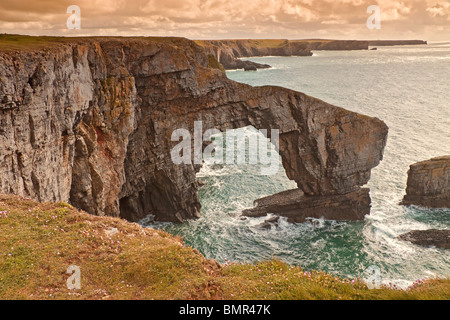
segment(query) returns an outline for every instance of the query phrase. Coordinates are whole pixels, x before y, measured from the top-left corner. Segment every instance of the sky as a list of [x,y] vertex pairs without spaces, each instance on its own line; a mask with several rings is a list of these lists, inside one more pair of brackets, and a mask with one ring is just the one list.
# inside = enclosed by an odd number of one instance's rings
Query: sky
[[[272,38],[295,39],[322,38],[333,39],[421,39],[431,41],[450,40],[450,0],[404,0],[400,1],[384,0],[0,0],[0,33],[39,35],[89,36],[101,35],[114,36],[180,36],[192,39],[213,39]],[[77,5],[80,9],[80,29],[69,29],[66,24],[71,14],[66,12],[69,5]],[[372,17],[373,11],[366,12],[371,4],[380,7],[380,29],[368,29],[367,20]]]

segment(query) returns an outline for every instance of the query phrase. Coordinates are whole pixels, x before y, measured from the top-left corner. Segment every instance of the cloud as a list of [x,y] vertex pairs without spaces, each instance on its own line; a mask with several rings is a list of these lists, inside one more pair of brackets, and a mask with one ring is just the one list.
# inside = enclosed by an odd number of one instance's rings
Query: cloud
[[[384,0],[203,0],[47,0],[18,0],[14,1],[0,0],[0,32],[46,35],[174,35],[192,38],[308,38],[315,37],[356,39],[389,38],[431,38],[450,39],[450,3],[446,0],[404,0],[400,1]],[[366,23],[368,16],[366,11],[368,6],[374,4],[380,6],[382,19],[382,30],[367,30]],[[67,30],[66,21],[69,16],[66,12],[67,6],[75,4],[81,8],[82,26],[81,30]]]

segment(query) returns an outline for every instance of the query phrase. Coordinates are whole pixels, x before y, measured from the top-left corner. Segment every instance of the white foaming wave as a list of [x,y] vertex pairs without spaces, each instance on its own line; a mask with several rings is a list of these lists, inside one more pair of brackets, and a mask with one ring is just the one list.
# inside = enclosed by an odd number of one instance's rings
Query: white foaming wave
[[390,287],[393,285],[403,290],[405,290],[409,288],[416,280],[425,280],[438,279],[439,277],[437,273],[427,269],[423,271],[422,276],[421,276],[414,280],[411,280],[402,278],[382,279],[380,284]]
[[315,248],[316,249],[323,250],[325,248],[326,244],[326,240],[324,239],[319,239],[316,241],[311,243],[311,247]]
[[242,166],[236,165],[220,165],[220,168],[216,165],[212,165],[204,164],[201,169],[197,174],[196,176],[200,178],[205,177],[224,176],[239,175],[243,173]]
[[140,226],[156,229],[163,229],[168,226],[172,224],[171,222],[167,222],[155,221],[154,218],[155,217],[153,214],[149,214],[137,222]]
[[151,214],[150,214],[146,216],[137,222],[139,224],[143,226],[147,226],[152,223],[153,223],[154,219],[155,216]]

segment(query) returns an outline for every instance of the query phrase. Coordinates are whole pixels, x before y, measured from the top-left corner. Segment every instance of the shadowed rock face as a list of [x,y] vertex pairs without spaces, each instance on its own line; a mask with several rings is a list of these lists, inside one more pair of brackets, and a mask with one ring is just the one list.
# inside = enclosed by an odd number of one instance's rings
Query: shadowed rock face
[[406,193],[401,204],[406,205],[415,205],[436,208],[450,208],[450,156],[443,156],[424,161],[411,165],[408,174]]
[[[169,152],[178,142],[170,141],[173,130],[183,128],[193,131],[194,121],[203,120],[203,131],[212,128],[223,130],[251,125],[259,129],[280,129],[280,153],[287,174],[307,196],[338,196],[357,192],[370,179],[370,170],[382,159],[388,128],[382,121],[347,111],[301,93],[277,87],[252,87],[229,80],[220,68],[213,66],[205,51],[192,41],[176,38],[92,38],[67,41],[49,50],[43,49],[0,52],[0,192],[32,197],[41,201],[67,201],[91,214],[119,216],[135,222],[152,212],[157,220],[176,221],[199,217],[200,205],[197,193],[198,185],[195,175],[200,165],[174,165]],[[338,200],[327,205],[339,205]]]

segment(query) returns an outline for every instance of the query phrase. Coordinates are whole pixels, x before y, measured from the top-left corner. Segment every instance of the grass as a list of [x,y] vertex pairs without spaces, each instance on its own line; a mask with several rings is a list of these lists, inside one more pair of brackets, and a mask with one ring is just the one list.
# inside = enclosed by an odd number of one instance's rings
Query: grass
[[63,42],[68,38],[61,37],[39,36],[40,37],[20,35],[0,34],[0,50],[12,50],[35,49],[44,48],[57,44],[65,43]]
[[[9,34],[0,34],[0,50],[32,50],[45,48],[49,48],[53,46],[71,42],[75,40],[90,39],[115,38],[123,38],[121,37],[103,37],[99,36],[89,37],[74,37],[52,36],[33,36]],[[295,43],[331,42],[340,40],[316,39],[293,40],[279,39],[231,39],[218,41],[239,41],[246,42],[250,45],[260,48],[278,48],[286,46],[288,42]],[[160,43],[170,42],[170,43],[182,45],[186,39],[178,37],[145,37],[122,37],[126,39],[137,39]],[[201,46],[208,46],[212,45],[208,41],[202,40],[194,40],[194,42]]]
[[[196,249],[183,245],[182,239],[161,231],[148,228],[116,218],[92,216],[65,203],[41,203],[11,195],[0,195],[0,299],[450,299],[450,280],[433,280],[417,283],[407,291],[387,287],[371,291],[360,279],[343,279],[319,271],[307,272],[296,266],[290,266],[278,261],[266,261],[255,264],[228,263],[221,265],[214,261],[205,259]],[[81,289],[67,289],[66,282],[69,276],[66,271],[70,265],[78,265],[81,271]]]
[[[121,37],[104,37],[98,36],[88,37],[90,36],[82,37],[74,37],[52,36],[32,36],[24,35],[4,34],[0,34],[0,50],[33,50],[47,48],[67,43],[70,43],[77,40],[90,39],[120,39]],[[164,43],[168,42],[181,45],[185,39],[179,37],[122,37],[128,39],[134,39],[158,43]]]

